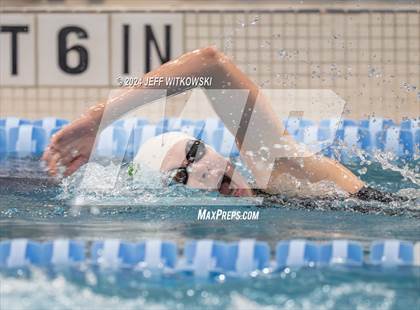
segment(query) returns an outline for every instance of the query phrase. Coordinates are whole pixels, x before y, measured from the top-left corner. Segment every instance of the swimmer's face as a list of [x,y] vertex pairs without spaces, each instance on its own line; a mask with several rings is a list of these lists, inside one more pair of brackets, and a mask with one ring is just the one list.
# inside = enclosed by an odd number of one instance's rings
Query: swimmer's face
[[161,171],[168,179],[170,183],[174,182],[183,183],[190,187],[201,189],[218,191],[222,194],[226,195],[241,196],[253,196],[252,191],[249,185],[243,176],[235,170],[231,162],[206,145],[202,144],[200,145],[192,163],[187,160],[187,152],[192,149],[192,140],[185,139],[175,144],[167,153],[161,166]]

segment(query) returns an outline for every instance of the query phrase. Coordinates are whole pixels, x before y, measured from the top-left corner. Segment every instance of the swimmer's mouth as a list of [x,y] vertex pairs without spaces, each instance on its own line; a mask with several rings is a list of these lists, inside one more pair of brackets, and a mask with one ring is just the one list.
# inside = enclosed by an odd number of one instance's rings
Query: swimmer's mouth
[[224,195],[231,195],[233,191],[233,188],[230,187],[230,185],[232,182],[232,180],[228,175],[224,174],[221,182],[219,188],[219,192]]
[[223,195],[230,196],[234,196],[238,197],[242,196],[246,196],[246,191],[241,189],[235,188],[236,187],[234,183],[231,178],[226,174],[224,174],[221,182],[219,188],[219,192]]

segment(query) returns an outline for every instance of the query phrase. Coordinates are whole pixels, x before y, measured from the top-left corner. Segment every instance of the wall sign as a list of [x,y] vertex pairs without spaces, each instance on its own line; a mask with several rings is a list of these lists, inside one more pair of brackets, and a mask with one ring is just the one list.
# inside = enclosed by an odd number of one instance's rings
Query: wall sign
[[35,84],[35,16],[32,14],[0,14],[0,85],[16,85],[29,86]]
[[38,14],[38,29],[37,33],[38,51],[38,80],[40,85],[92,85],[99,86],[108,84],[109,65],[108,34],[108,23],[107,16],[103,14]]
[[140,76],[163,63],[180,55],[183,51],[183,17],[181,13],[162,14],[148,13],[100,13],[96,14],[80,13],[70,13],[8,14],[2,13],[0,20],[0,86],[113,86],[118,85],[117,77]]
[[182,31],[182,15],[178,14],[161,14],[157,15],[147,14],[113,14],[111,18],[112,28],[112,47],[111,47],[113,58],[112,67],[113,85],[117,85],[117,76],[127,77],[140,76],[163,63],[181,54],[183,50],[182,40],[183,36]]

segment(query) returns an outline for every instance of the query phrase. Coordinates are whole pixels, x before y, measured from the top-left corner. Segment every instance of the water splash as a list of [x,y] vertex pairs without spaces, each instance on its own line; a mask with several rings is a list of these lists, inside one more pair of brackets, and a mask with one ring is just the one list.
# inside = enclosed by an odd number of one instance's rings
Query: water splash
[[405,82],[402,84],[402,88],[406,90],[407,92],[411,92],[416,91],[417,87],[415,85]]
[[[210,196],[214,197],[214,194],[180,185],[164,186],[161,180],[162,176],[161,174],[143,167],[141,167],[139,172],[133,177],[127,172],[127,167],[120,168],[111,162],[107,165],[92,162],[87,164],[81,169],[71,176],[63,180],[61,184],[62,192],[57,198],[63,200],[71,200],[77,215],[80,206],[97,204],[100,205],[133,205],[156,204],[163,198],[177,198],[184,199],[191,196],[200,197]],[[120,171],[114,186],[109,187],[110,182],[114,182],[116,169]],[[89,174],[84,173],[89,170]]]
[[[235,40],[236,36],[242,32],[246,28],[254,26],[258,24],[260,20],[260,15],[255,15],[250,22],[248,22],[243,18],[237,18],[234,26],[232,29],[228,29],[228,31],[223,35],[222,40],[223,44],[222,49],[223,53],[227,55],[230,55],[232,51],[235,44]],[[264,44],[268,47],[271,42],[267,41],[264,41]]]
[[[8,199],[10,207],[2,210],[1,214],[7,218],[14,218],[22,215],[34,205],[45,206],[47,210],[41,212],[43,217],[55,216],[60,214],[64,216],[81,216],[87,212],[91,215],[98,215],[108,211],[98,206],[110,206],[114,212],[123,212],[130,206],[185,205],[206,205],[210,206],[221,205],[249,205],[252,201],[236,201],[230,197],[222,197],[216,192],[208,192],[179,185],[169,187],[163,186],[160,182],[160,177],[152,172],[143,174],[139,178],[134,180],[124,168],[118,176],[116,186],[110,190],[106,187],[115,168],[115,164],[111,162],[106,164],[91,163],[93,172],[87,178],[88,187],[80,187],[80,181],[86,168],[86,166],[70,177],[64,179],[58,188],[38,186],[36,182],[30,188],[27,182],[11,189],[18,194],[9,194]],[[330,150],[334,157],[341,161],[370,186],[382,190],[396,193],[401,196],[411,199],[404,203],[400,202],[378,205],[351,199],[347,202],[340,201],[335,205],[322,200],[312,199],[316,203],[309,207],[304,199],[296,199],[286,204],[283,200],[272,201],[271,206],[299,207],[310,209],[315,208],[321,210],[346,210],[387,214],[397,214],[418,217],[420,208],[420,167],[418,163],[418,155],[412,160],[405,160],[388,153],[377,150],[372,153],[356,147],[349,147],[338,141]],[[297,188],[301,189],[299,196],[306,192],[308,197],[312,194],[320,196],[320,193],[345,198],[335,186],[326,182],[321,182],[317,184],[311,184],[294,179],[283,181],[282,191],[295,198]],[[38,166],[37,162],[21,161],[9,164],[14,170],[0,172],[6,176],[18,173],[20,180],[24,180],[28,177],[35,178],[45,178],[45,172],[36,172]],[[253,179],[246,167],[239,162],[238,163],[248,180],[252,184]],[[74,206],[70,211],[65,208],[69,203]],[[86,210],[80,208],[85,205],[90,207]],[[24,209],[20,208],[24,204]]]
[[402,167],[397,166],[393,161],[397,159],[395,155],[391,153],[374,151],[373,156],[376,161],[381,164],[382,169],[391,171],[399,173],[404,179],[408,180],[414,184],[420,187],[420,173],[416,172],[416,170],[411,170],[408,164],[406,164]]

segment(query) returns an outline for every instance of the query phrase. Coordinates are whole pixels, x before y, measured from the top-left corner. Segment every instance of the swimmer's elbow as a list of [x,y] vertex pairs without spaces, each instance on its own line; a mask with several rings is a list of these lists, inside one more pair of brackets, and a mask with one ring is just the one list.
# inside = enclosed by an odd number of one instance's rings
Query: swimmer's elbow
[[199,49],[198,53],[199,53],[201,58],[203,59],[203,58],[207,60],[207,62],[213,63],[217,63],[218,62],[222,59],[226,57],[224,54],[215,47],[214,46],[211,46],[207,47]]
[[221,53],[217,48],[213,46],[209,46],[209,47],[202,48],[198,50],[199,54],[203,57],[208,59],[212,59],[216,58],[219,54],[220,53]]

